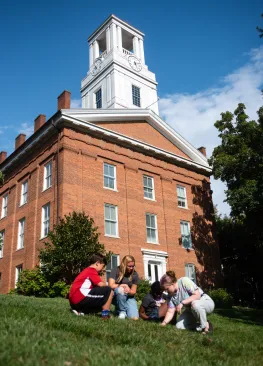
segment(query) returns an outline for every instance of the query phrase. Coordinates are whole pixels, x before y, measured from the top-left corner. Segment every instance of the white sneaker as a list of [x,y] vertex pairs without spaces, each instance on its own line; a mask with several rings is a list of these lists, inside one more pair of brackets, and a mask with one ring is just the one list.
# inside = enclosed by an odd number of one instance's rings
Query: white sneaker
[[126,313],[123,311],[122,310],[119,314],[118,318],[121,319],[125,319],[126,317]]
[[72,313],[73,313],[78,316],[84,316],[84,313],[76,311],[77,310],[72,309]]

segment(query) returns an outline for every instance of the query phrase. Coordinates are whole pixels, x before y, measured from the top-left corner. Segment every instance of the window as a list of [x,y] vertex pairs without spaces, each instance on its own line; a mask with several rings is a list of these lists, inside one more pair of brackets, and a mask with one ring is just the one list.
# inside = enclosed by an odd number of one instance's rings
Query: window
[[5,231],[4,230],[0,232],[0,258],[4,257],[3,256],[4,240],[5,235]]
[[108,188],[111,189],[116,190],[116,167],[113,165],[106,163],[104,163],[104,188]]
[[132,95],[133,105],[135,105],[139,107],[141,107],[140,96],[140,88],[136,87],[137,86],[132,85]]
[[117,267],[119,264],[119,255],[115,255],[113,254],[110,259],[110,260],[107,265],[106,268],[106,281],[108,282],[111,271],[113,269],[117,268]]
[[24,239],[25,223],[25,218],[21,218],[23,219],[19,220],[18,231],[18,240],[17,249],[21,249],[24,248]]
[[190,278],[192,281],[196,283],[196,278],[195,265],[193,264],[185,264],[185,276]]
[[190,223],[186,221],[182,221],[180,222],[181,232],[182,244],[185,249],[189,249],[192,248],[192,243],[190,229]]
[[20,265],[16,266],[15,279],[15,288],[17,283],[18,282],[19,276],[23,269],[23,267],[21,263]]
[[45,190],[51,187],[52,183],[52,161],[51,161],[45,165],[44,168],[44,187],[43,189]]
[[178,207],[180,207],[187,208],[186,191],[185,187],[184,187],[177,185],[177,193],[178,203]]
[[95,94],[95,98],[96,108],[98,109],[102,108],[102,92],[101,87]]
[[117,206],[116,206],[109,204],[105,204],[104,207],[105,228],[105,235],[112,236],[118,236],[118,218]]
[[144,174],[143,178],[144,194],[144,198],[145,198],[149,199],[154,200],[155,197],[154,192],[154,179],[152,177],[146,176]]
[[152,243],[158,243],[157,226],[157,219],[156,215],[148,213],[146,213],[146,224],[147,238],[147,242]]
[[7,193],[4,197],[3,195],[2,202],[2,207],[1,218],[3,218],[7,216],[7,212],[8,200],[8,195]]
[[21,186],[21,194],[20,205],[22,205],[26,203],[27,203],[28,197],[28,180],[27,180],[23,182]]
[[47,236],[50,230],[50,202],[42,207],[42,221],[41,234],[41,238],[43,238]]

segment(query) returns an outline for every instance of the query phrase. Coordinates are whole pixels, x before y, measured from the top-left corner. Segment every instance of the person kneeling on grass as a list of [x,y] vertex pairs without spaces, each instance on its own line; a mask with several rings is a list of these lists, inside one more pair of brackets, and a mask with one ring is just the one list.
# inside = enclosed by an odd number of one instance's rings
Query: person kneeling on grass
[[77,315],[82,315],[92,313],[96,313],[102,310],[102,319],[106,319],[110,318],[110,307],[113,297],[113,292],[109,286],[107,286],[105,282],[103,282],[98,273],[103,270],[103,269],[107,263],[106,258],[101,254],[93,254],[90,259],[91,265],[83,270],[75,279],[70,289],[69,297],[69,301],[71,306],[72,312]]
[[166,315],[167,311],[168,304],[167,303],[162,297],[163,290],[162,289],[158,280],[151,285],[151,291],[143,298],[142,303],[139,310],[139,314],[141,318],[145,320],[156,321],[160,321]]
[[[181,314],[176,324],[176,329],[183,329],[196,330],[205,334],[214,331],[211,322],[207,321],[207,314],[213,313],[214,307],[214,302],[206,293],[191,280],[187,277],[183,277],[177,280],[174,271],[169,271],[160,279],[160,283],[163,289],[168,291],[168,293],[172,296],[169,302],[167,313],[161,325],[164,326],[170,322],[174,315],[175,311]],[[182,314],[181,313],[183,308],[185,308]]]
[[109,283],[110,287],[114,290],[114,295],[113,302],[116,306],[116,310],[119,315],[119,319],[124,319],[127,317],[137,321],[139,317],[137,304],[135,296],[137,290],[137,286],[139,279],[137,272],[135,270],[135,260],[133,256],[128,255],[123,258],[119,267],[112,270],[109,277]]

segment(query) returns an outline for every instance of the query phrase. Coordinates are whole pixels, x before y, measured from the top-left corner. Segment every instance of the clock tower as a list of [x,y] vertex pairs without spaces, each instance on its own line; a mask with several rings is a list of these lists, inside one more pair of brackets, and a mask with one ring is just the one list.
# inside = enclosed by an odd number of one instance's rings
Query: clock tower
[[157,91],[157,84],[154,73],[150,72],[145,62],[144,53],[144,34],[127,23],[111,14],[101,26],[94,31],[88,39],[89,47],[89,70],[86,77],[81,81],[81,87],[82,107],[90,109],[112,109],[127,108],[125,109],[148,108],[158,114]]

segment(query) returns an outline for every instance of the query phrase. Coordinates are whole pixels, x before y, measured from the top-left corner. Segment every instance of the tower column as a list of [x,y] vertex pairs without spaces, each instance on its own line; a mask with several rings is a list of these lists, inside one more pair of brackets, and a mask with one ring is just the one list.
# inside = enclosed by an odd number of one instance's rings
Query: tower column
[[144,48],[143,41],[142,39],[139,39],[139,43],[140,55],[141,61],[144,65],[145,63]]
[[110,39],[111,38],[110,35],[110,27],[107,27],[106,32],[106,47],[107,53],[109,52],[111,48]]
[[111,49],[116,48],[117,46],[117,37],[116,24],[112,23],[110,28],[111,34]]
[[117,33],[118,47],[121,52],[122,50],[122,31],[120,26],[117,26]]
[[95,60],[95,59],[99,57],[99,45],[97,41],[94,41],[94,53],[93,51],[94,57],[94,62]]
[[133,39],[133,47],[134,55],[140,58],[139,46],[138,37],[134,36]]
[[91,67],[93,63],[93,44],[90,44],[89,49],[89,67]]

